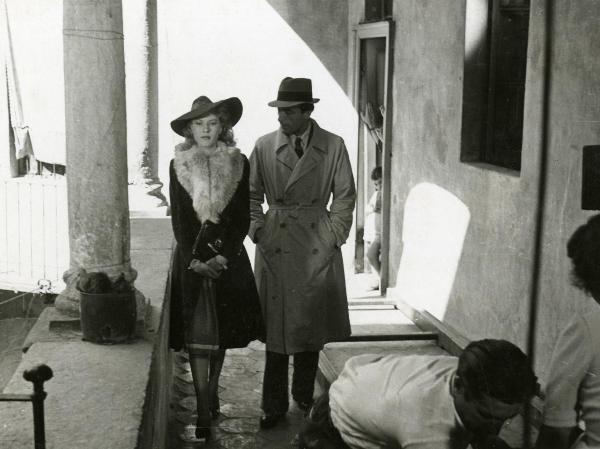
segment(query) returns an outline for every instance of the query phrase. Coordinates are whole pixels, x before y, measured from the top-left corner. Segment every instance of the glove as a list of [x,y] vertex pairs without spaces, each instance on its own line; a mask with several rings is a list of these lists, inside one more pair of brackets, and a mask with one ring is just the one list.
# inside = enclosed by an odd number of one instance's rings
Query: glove
[[197,259],[192,259],[192,260],[187,268],[202,276],[214,279],[218,279],[221,273],[219,272],[209,265],[200,261]]
[[217,272],[219,273],[227,269],[227,260],[224,256],[220,255],[216,255],[216,256],[206,261],[206,264],[210,266],[212,268]]

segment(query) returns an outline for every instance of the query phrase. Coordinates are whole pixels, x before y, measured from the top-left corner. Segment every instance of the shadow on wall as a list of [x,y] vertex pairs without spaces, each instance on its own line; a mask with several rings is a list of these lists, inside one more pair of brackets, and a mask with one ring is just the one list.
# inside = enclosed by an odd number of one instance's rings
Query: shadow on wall
[[269,4],[305,43],[317,57],[343,90],[347,85],[347,57],[344,57],[348,50],[348,0],[304,0],[300,1],[294,0],[267,0]]
[[427,311],[439,320],[443,321],[447,308],[460,259],[466,234],[470,219],[469,209],[464,203],[451,193],[435,184],[421,183],[411,189],[405,203],[402,235],[403,249],[398,272],[394,296],[401,301],[420,311]]
[[[280,81],[286,76],[308,77],[313,80],[313,95],[321,100],[316,106],[313,116],[321,126],[343,137],[346,142],[354,170],[356,160],[357,114],[341,85],[345,79],[338,79],[347,65],[347,13],[324,2],[304,2],[273,0],[202,0],[183,0],[176,2],[159,2],[158,9],[160,125],[160,178],[168,183],[168,166],[174,147],[182,139],[173,133],[169,126],[171,120],[189,109],[193,98],[204,94],[215,100],[237,95],[244,104],[244,115],[235,130],[239,148],[249,156],[256,138],[278,128],[277,110],[266,105],[275,98]],[[339,28],[344,30],[343,36],[328,40],[324,38]],[[312,10],[306,6],[314,4]],[[331,4],[341,4],[337,0]]]

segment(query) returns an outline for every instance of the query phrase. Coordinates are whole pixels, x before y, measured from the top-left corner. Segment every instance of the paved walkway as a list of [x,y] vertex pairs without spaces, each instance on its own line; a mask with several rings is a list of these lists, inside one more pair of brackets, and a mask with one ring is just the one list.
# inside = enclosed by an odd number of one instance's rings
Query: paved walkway
[[[280,423],[274,429],[264,430],[259,429],[259,419],[262,412],[260,407],[264,366],[264,345],[259,342],[253,342],[246,348],[227,351],[219,384],[219,394],[221,406],[221,416],[217,421],[213,421],[213,439],[205,445],[189,445],[179,439],[179,434],[183,432],[185,425],[194,423],[196,416],[195,398],[189,365],[183,351],[175,356],[174,377],[169,424],[169,434],[168,449],[185,449],[197,447],[204,447],[208,449],[232,448],[239,449],[276,449],[297,447],[295,439],[303,419],[302,413],[290,398],[290,408],[285,421]],[[369,287],[373,282],[373,275],[355,274],[347,266],[346,271],[348,297],[350,305],[350,318],[354,333],[366,334],[387,332],[398,325],[413,324],[397,310],[390,314],[390,307],[384,305],[378,291]],[[353,304],[373,304],[373,307],[354,306]],[[253,245],[247,245],[250,253],[254,250]],[[291,377],[292,371],[291,367],[289,371]]]
[[221,409],[221,415],[217,421],[213,421],[213,440],[205,445],[187,445],[178,438],[186,424],[195,423],[195,399],[189,366],[185,354],[181,352],[176,355],[175,360],[173,390],[169,424],[169,449],[184,449],[196,447],[238,449],[267,449],[292,448],[296,447],[295,438],[302,420],[302,412],[291,402],[287,418],[275,428],[266,431],[260,430],[258,424],[261,413],[260,404],[264,366],[264,345],[259,342],[252,342],[248,348],[228,350],[219,384],[219,393]]
[[[302,413],[290,398],[290,408],[286,420],[273,429],[264,431],[259,429],[258,423],[262,412],[260,408],[264,365],[264,343],[254,342],[246,348],[227,351],[220,380],[219,393],[221,405],[221,417],[214,422],[213,441],[203,446],[212,449],[222,448],[251,449],[275,449],[296,447],[295,438],[303,419]],[[185,449],[195,447],[180,441],[179,436],[185,425],[195,422],[195,398],[189,365],[184,353],[178,353],[175,358],[171,413],[169,421],[169,440],[168,449]],[[390,323],[395,321],[390,315],[388,310],[351,310],[350,316],[354,331],[369,333],[368,328],[376,323]],[[367,278],[363,275],[349,275],[348,280],[349,302],[365,300],[375,302],[380,299],[377,291],[372,291],[368,286]],[[381,329],[381,324],[375,326]],[[291,367],[289,371],[291,377],[292,371]]]

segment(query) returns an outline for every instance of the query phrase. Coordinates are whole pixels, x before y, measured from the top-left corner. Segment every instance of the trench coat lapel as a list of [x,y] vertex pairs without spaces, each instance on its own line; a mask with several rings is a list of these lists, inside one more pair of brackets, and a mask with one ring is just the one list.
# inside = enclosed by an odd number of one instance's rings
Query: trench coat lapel
[[288,143],[288,139],[279,128],[276,136],[275,143],[276,153],[276,157],[277,161],[285,166],[291,172],[293,171],[296,164],[296,155],[291,153]]
[[312,121],[313,131],[312,137],[303,157],[298,161],[287,183],[285,190],[288,190],[303,177],[313,172],[314,168],[322,164],[326,153],[327,144],[320,129],[314,120]]

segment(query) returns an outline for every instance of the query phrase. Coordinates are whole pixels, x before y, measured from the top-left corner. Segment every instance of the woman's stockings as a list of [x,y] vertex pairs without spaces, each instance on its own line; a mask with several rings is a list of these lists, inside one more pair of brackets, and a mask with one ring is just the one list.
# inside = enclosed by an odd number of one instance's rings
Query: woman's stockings
[[190,355],[190,364],[195,392],[196,392],[197,408],[198,417],[197,422],[196,436],[199,438],[208,438],[210,435],[210,423],[211,419],[209,411],[209,390],[208,386],[209,360],[209,355]]
[[210,363],[210,369],[208,385],[209,405],[209,410],[213,419],[217,418],[219,414],[220,406],[218,392],[220,374],[222,369],[225,355],[225,350],[217,350],[211,354]]

